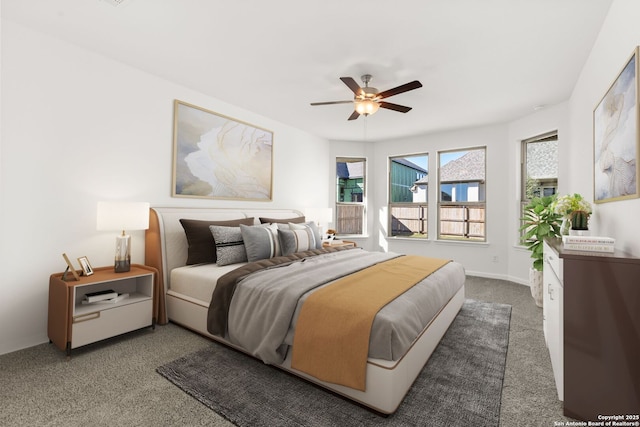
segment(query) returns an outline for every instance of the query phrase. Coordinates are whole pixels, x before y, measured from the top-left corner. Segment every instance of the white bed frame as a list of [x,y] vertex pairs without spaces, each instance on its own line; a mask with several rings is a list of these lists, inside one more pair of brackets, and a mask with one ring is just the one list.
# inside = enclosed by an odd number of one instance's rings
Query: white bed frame
[[[160,275],[160,282],[164,285],[168,320],[242,351],[243,350],[219,337],[209,334],[206,328],[208,306],[197,300],[171,290],[170,281],[170,271],[174,268],[185,265],[187,257],[187,240],[179,220],[184,218],[203,220],[225,220],[254,217],[257,224],[260,217],[277,218],[281,219],[302,216],[301,212],[294,210],[185,208],[170,207],[166,208],[152,208],[150,214],[150,227],[147,232],[145,254],[145,264],[158,268]],[[395,412],[406,394],[465,301],[464,285],[423,331],[405,355],[399,361],[390,361],[370,358],[367,365],[366,392],[321,381],[304,373],[291,368],[290,358],[291,352],[280,368],[328,389],[383,414],[389,414]]]

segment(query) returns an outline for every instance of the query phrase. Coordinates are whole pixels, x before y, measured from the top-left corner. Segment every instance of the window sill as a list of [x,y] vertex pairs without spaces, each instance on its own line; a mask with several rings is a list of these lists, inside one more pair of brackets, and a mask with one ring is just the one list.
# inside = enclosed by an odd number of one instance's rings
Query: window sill
[[490,246],[490,243],[486,241],[471,241],[453,240],[449,240],[439,239],[434,241],[435,243],[440,244],[462,245],[481,246]]

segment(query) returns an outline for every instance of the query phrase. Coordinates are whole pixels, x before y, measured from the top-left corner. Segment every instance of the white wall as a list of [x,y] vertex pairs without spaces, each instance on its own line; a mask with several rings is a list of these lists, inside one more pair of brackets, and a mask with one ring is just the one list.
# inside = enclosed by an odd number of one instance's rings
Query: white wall
[[[0,267],[2,274],[0,281],[0,354],[41,343],[46,341],[48,278],[51,273],[62,271],[65,265],[61,255],[65,251],[73,260],[86,255],[94,266],[113,265],[115,233],[96,232],[96,202],[102,200],[148,201],[154,206],[193,206],[282,208],[329,207],[326,174],[331,167],[328,141],[188,89],[4,20],[2,24],[2,140],[0,148],[0,203],[2,207]],[[242,202],[171,198],[173,99],[179,99],[274,131],[273,202]],[[144,232],[133,232],[133,262],[144,262]]]
[[[575,86],[569,105],[570,144],[567,153],[567,174],[568,186],[565,191],[581,193],[593,201],[593,111],[625,64],[636,46],[640,45],[640,27],[637,22],[640,15],[640,3],[636,0],[614,0],[596,42]],[[640,198],[597,204],[589,224],[593,234],[610,236],[616,238],[616,246],[636,256],[640,256],[640,223],[636,220],[640,214]]]

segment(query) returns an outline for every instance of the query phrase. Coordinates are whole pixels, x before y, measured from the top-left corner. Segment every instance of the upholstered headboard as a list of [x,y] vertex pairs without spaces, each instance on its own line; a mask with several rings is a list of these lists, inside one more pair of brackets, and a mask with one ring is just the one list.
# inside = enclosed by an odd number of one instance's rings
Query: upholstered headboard
[[179,219],[188,219],[222,221],[253,217],[257,225],[260,217],[282,219],[302,216],[302,212],[291,209],[239,209],[205,208],[161,207],[150,208],[150,216],[149,227],[145,235],[145,264],[156,268],[159,272],[159,284],[166,292],[170,284],[170,273],[172,269],[185,265],[187,258],[187,239]]

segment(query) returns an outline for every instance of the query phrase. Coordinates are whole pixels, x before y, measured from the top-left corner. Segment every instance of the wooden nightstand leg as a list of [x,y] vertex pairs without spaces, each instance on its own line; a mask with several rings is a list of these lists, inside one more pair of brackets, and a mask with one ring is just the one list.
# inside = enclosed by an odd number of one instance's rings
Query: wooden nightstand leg
[[69,342],[67,342],[66,349],[66,359],[69,360],[71,355],[71,343]]

